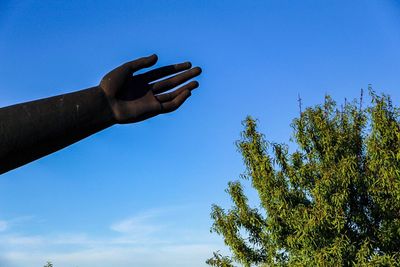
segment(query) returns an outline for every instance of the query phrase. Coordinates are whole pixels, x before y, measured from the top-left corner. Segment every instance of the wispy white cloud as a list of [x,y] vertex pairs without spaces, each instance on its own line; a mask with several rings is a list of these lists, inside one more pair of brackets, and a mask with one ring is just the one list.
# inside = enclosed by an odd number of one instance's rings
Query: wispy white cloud
[[0,232],[4,232],[10,230],[11,227],[16,225],[25,223],[32,220],[35,217],[31,216],[21,216],[23,217],[18,217],[7,220],[0,220]]
[[[2,262],[7,262],[6,267],[26,267],[41,266],[50,259],[57,267],[69,267],[73,266],[82,267],[101,267],[116,266],[120,267],[143,266],[205,266],[204,261],[216,250],[222,250],[222,240],[209,235],[208,229],[183,229],[186,227],[177,227],[167,221],[167,215],[171,213],[171,208],[165,209],[151,210],[123,218],[110,224],[109,228],[110,232],[106,236],[90,235],[86,233],[70,233],[39,235],[24,235],[7,232],[0,234],[0,267],[3,267]],[[190,238],[181,238],[185,236]]]
[[132,217],[126,218],[119,221],[113,223],[110,227],[111,230],[124,234],[131,236],[147,236],[152,234],[162,229],[164,225],[153,221],[158,218],[162,213],[159,211],[152,210],[144,213],[139,214]]
[[18,247],[37,246],[43,244],[45,240],[44,239],[43,237],[39,236],[20,235],[14,234],[10,234],[6,235],[0,236],[0,242],[4,247],[6,244],[10,247],[13,246],[13,247],[17,246]]
[[58,267],[68,267],[72,266],[87,267],[106,267],[113,266],[124,267],[139,266],[143,267],[150,266],[177,267],[182,266],[205,266],[204,262],[206,258],[210,256],[212,250],[216,250],[218,246],[206,244],[194,244],[190,245],[172,245],[160,247],[155,247],[151,249],[136,247],[123,248],[117,247],[113,247],[94,249],[89,249],[70,252],[44,253],[20,252],[9,252],[2,256],[9,262],[14,264],[8,267],[25,267],[42,266],[47,260],[51,260]]

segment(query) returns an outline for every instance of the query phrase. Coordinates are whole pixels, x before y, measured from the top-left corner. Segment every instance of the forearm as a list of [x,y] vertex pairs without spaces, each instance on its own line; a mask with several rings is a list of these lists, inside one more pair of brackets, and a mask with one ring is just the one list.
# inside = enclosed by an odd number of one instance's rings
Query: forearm
[[87,89],[71,93],[2,108],[0,110],[0,174],[25,164],[61,149],[99,131],[104,129],[114,124],[114,117],[104,93],[99,87],[94,87]]

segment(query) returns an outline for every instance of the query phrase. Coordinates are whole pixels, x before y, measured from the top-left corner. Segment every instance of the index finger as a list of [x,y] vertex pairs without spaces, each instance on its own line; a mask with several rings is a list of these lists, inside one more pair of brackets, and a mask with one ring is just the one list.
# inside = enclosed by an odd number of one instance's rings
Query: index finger
[[175,64],[166,66],[151,70],[145,73],[137,75],[137,77],[139,77],[143,79],[147,82],[151,82],[165,77],[191,68],[192,64],[189,62],[185,62],[183,63]]
[[154,54],[152,55],[147,57],[143,57],[129,62],[124,63],[121,67],[122,67],[131,73],[132,73],[139,70],[143,68],[147,68],[152,66],[157,62],[158,58],[156,54]]

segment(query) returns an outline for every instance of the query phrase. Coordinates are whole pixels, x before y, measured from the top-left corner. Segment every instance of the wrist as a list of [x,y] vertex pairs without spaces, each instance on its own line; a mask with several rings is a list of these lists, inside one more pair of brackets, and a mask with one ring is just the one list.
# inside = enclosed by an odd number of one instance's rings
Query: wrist
[[94,116],[92,117],[94,126],[95,127],[97,126],[103,128],[107,128],[117,123],[110,101],[103,90],[100,86],[96,86],[88,89],[86,93],[89,95],[81,97],[85,100],[87,105],[93,107],[93,110],[88,111]]

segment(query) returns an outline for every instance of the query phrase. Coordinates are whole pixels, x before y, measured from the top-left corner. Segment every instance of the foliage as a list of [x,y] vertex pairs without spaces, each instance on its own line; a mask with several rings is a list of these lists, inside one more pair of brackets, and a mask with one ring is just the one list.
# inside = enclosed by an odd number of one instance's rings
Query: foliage
[[233,261],[246,266],[400,266],[400,132],[399,109],[394,107],[389,96],[376,94],[370,89],[371,104],[365,108],[361,106],[362,100],[344,104],[340,109],[328,95],[323,104],[308,108],[293,121],[292,126],[294,132],[293,141],[297,143],[297,149],[291,154],[287,145],[267,142],[262,134],[257,131],[256,121],[250,117],[245,118],[241,141],[237,141],[237,146],[243,157],[247,169],[242,178],[250,180],[253,188],[257,191],[260,203],[260,208],[250,208],[241,181],[229,182],[227,190],[233,202],[232,208],[226,211],[219,206],[213,204],[211,216],[213,220],[212,230],[223,237],[225,243],[232,252],[232,257],[224,257],[217,252],[207,263],[213,266],[233,266]]
[[43,266],[45,267],[53,267],[53,264],[52,263],[48,261],[46,264],[46,265]]

